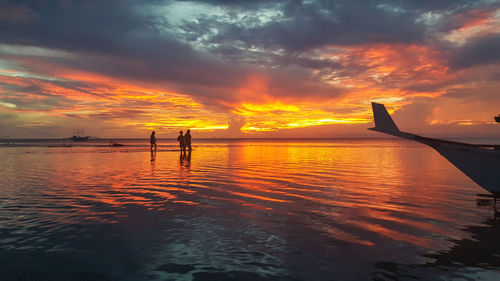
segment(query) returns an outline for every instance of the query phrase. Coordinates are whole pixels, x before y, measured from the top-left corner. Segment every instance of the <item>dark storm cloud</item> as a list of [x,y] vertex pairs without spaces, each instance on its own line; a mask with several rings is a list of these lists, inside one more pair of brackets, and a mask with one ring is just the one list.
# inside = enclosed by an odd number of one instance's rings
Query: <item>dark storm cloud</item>
[[456,68],[463,68],[475,66],[480,65],[492,64],[496,64],[500,63],[500,36],[499,34],[491,36],[485,37],[481,37],[466,43],[465,45],[455,50],[452,59],[452,66]]
[[[323,1],[283,1],[275,8],[281,10],[283,17],[278,20],[263,25],[248,28],[248,22],[232,23],[225,23],[216,16],[212,17],[203,16],[197,20],[205,26],[218,26],[220,32],[212,39],[211,43],[225,44],[236,40],[244,42],[249,46],[261,46],[267,48],[281,48],[293,52],[301,51],[330,44],[345,45],[372,43],[406,43],[421,42],[426,38],[427,24],[417,20],[423,13],[430,12],[438,13],[445,9],[449,13],[457,13],[477,2],[471,1],[363,1],[359,0],[347,1]],[[196,29],[191,25],[186,25],[186,30],[196,33]],[[249,18],[254,21],[258,21],[258,18]]]
[[[18,11],[15,19],[6,20],[0,14],[0,41],[5,44],[29,45],[69,51],[77,55],[45,59],[60,66],[140,81],[169,83],[171,87],[193,95],[218,99],[231,100],[235,94],[234,89],[244,83],[249,74],[260,73],[270,76],[271,95],[301,96],[305,93],[337,95],[342,92],[330,85],[318,83],[320,74],[335,70],[354,75],[358,69],[342,70],[342,65],[328,60],[303,56],[307,51],[329,45],[354,45],[376,43],[422,43],[427,39],[429,26],[417,19],[425,12],[439,13],[446,11],[451,17],[478,7],[490,7],[480,1],[320,1],[195,1],[223,9],[227,12],[227,17],[207,13],[196,18],[184,18],[177,27],[167,18],[152,14],[151,10],[161,7],[168,7],[173,1],[110,1],[25,1],[7,2]],[[498,41],[486,38],[460,50],[454,61],[456,66],[467,66],[487,62],[487,55],[479,54],[475,50],[483,50],[485,54],[493,53],[496,61],[499,53],[491,47]],[[451,24],[441,25],[442,29],[456,27]],[[318,75],[310,75],[313,70],[320,71]],[[262,16],[263,11],[269,13],[266,18]]]
[[32,10],[26,6],[7,2],[5,3],[0,3],[0,21],[9,24],[15,24],[26,23],[37,19],[38,15]]
[[[215,17],[198,18],[196,23],[186,19],[185,30],[192,34],[200,36],[209,33],[209,28],[217,28],[220,34],[211,40],[215,43],[239,40],[250,45],[279,46],[291,50],[298,50],[330,44],[354,44],[368,42],[412,42],[422,40],[425,34],[425,26],[414,21],[422,12],[466,6],[468,1],[311,1],[306,4],[300,1],[274,2],[274,8],[281,10],[283,18],[258,27],[248,28],[242,25],[222,22]],[[145,16],[137,12],[137,8],[152,3],[157,4],[171,1],[68,1],[68,5],[55,1],[44,2],[32,1],[17,1],[17,5],[31,11],[37,11],[38,19],[30,23],[16,26],[1,24],[0,35],[4,43],[27,43],[55,48],[120,55],[150,54],[158,57],[158,52],[149,52],[153,49],[162,50],[161,59],[185,59],[193,55],[193,50],[170,35],[160,34],[157,28],[157,19]],[[232,1],[198,1],[211,4],[237,6],[242,14],[251,7],[272,7],[273,4],[250,1],[239,3]],[[128,47],[134,40],[139,41],[134,46]],[[151,34],[144,37],[131,34]],[[247,17],[251,21],[259,19]]]
[[0,23],[0,38],[3,43],[29,45],[71,51],[88,57],[75,59],[66,58],[55,61],[67,66],[71,66],[87,70],[120,76],[156,79],[170,79],[176,81],[207,84],[216,84],[227,83],[227,77],[223,82],[219,77],[224,76],[228,77],[235,73],[235,68],[228,69],[228,67],[193,50],[191,46],[164,34],[160,34],[151,18],[140,15],[135,10],[141,3],[137,1],[92,1],[70,2],[64,5],[57,2],[44,3],[35,1],[34,3],[24,3],[38,12],[39,18],[35,21],[20,25],[15,25]]
[[238,81],[238,76],[244,73],[243,69],[217,61],[194,52],[190,46],[166,39],[155,37],[143,36],[130,41],[124,41],[120,50],[105,56],[98,54],[94,56],[55,58],[49,60],[63,66],[72,67],[86,71],[119,77],[124,77],[144,81],[173,81],[182,83],[199,84],[209,86],[224,86],[236,85]]
[[221,46],[213,48],[210,51],[220,56],[221,60],[244,63],[248,65],[251,65],[267,67],[302,67],[308,69],[323,69],[327,68],[333,70],[342,68],[342,63],[334,62],[330,60],[314,58],[303,56],[299,53],[292,53],[274,54],[270,52],[263,51],[253,51],[245,49],[241,49],[226,45],[221,45]]
[[301,5],[305,2],[309,4],[319,3],[324,4],[340,3],[341,4],[352,2],[357,2],[363,4],[372,5],[372,3],[405,9],[424,10],[422,11],[435,10],[442,10],[466,6],[472,3],[483,2],[488,2],[486,1],[456,0],[442,0],[438,1],[432,0],[421,0],[417,1],[413,0],[386,0],[378,1],[346,0],[339,0],[335,1],[327,0],[305,1],[288,0],[284,1],[252,0],[254,1],[242,0],[194,0],[190,1],[186,0],[177,0],[177,2],[191,2],[204,3],[221,6],[240,7],[257,9],[263,6],[267,6],[271,3],[275,4],[278,3],[289,3]]
[[29,6],[31,10],[37,11],[38,19],[25,24],[11,25],[1,24],[0,35],[4,43],[19,44],[33,44],[37,46],[56,48],[60,49],[96,52],[104,52],[115,51],[117,47],[113,39],[119,38],[125,34],[138,28],[144,28],[148,26],[148,20],[135,16],[126,1],[68,1],[66,5],[61,1],[17,1],[23,3],[18,5]]
[[293,51],[300,51],[329,44],[348,45],[371,42],[411,42],[421,40],[424,35],[424,28],[413,23],[414,14],[406,12],[392,12],[379,9],[370,2],[355,3],[358,1],[341,2],[317,2],[311,5],[307,5],[300,3],[291,3],[284,8],[284,15],[289,21],[272,23],[267,26],[250,30],[248,32],[265,45],[277,45]]
[[498,84],[490,83],[492,84],[483,85],[469,88],[455,89],[451,90],[446,94],[442,96],[443,98],[458,99],[462,101],[469,102],[474,102],[479,95],[481,101],[490,103],[494,104],[499,99],[498,90]]
[[191,2],[204,3],[213,5],[218,6],[226,6],[235,7],[242,8],[240,7],[251,8],[257,8],[259,4],[263,4],[261,3],[267,4],[271,1],[267,0],[254,0],[250,1],[246,0],[176,0],[176,2]]
[[[197,40],[208,46],[215,45],[209,50],[224,59],[270,67],[281,70],[291,67],[299,67],[323,72],[336,71],[338,75],[354,77],[365,70],[365,66],[359,64],[356,68],[342,69],[342,64],[337,64],[325,59],[310,59],[299,56],[309,51],[329,45],[342,46],[366,45],[376,43],[388,44],[395,43],[427,45],[456,55],[451,57],[457,67],[469,64],[494,62],[497,50],[487,50],[488,44],[478,44],[467,49],[443,47],[434,37],[437,30],[446,33],[482,16],[487,12],[495,8],[498,4],[479,1],[310,1],[306,3],[299,1],[283,1],[275,5],[276,11],[282,12],[282,16],[263,24],[251,25],[261,21],[258,14],[249,13],[237,22],[231,22],[217,16],[202,15],[194,21],[186,22],[182,27],[191,40]],[[438,16],[439,20],[431,24],[421,18],[425,14]],[[424,87],[438,89],[431,85],[398,85],[404,88]],[[253,5],[254,10],[270,8],[269,3]],[[219,31],[215,35],[209,31],[214,27]],[[493,56],[489,62],[485,59],[491,52]],[[479,56],[475,51],[482,48],[483,52]],[[281,50],[279,55],[269,51]],[[319,76],[310,79],[317,81]],[[234,9],[234,5],[230,5],[230,9]],[[486,37],[482,40],[490,42]],[[212,1],[198,1],[208,3]],[[254,48],[261,48],[256,52]]]

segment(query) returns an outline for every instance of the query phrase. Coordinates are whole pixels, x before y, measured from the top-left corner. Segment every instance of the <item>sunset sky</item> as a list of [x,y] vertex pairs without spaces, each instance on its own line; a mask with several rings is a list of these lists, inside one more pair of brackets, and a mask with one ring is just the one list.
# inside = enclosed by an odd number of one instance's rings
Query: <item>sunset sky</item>
[[151,130],[157,130],[159,138],[175,137],[177,131],[191,128],[195,137],[379,137],[377,133],[365,130],[372,126],[371,101],[385,103],[402,130],[433,136],[484,137],[500,136],[500,126],[492,118],[500,113],[500,1],[423,0],[267,1],[171,1],[149,0],[127,1],[110,0],[10,1],[0,2],[0,138],[59,138],[72,136],[74,128],[86,129],[84,134],[99,137],[148,137]]

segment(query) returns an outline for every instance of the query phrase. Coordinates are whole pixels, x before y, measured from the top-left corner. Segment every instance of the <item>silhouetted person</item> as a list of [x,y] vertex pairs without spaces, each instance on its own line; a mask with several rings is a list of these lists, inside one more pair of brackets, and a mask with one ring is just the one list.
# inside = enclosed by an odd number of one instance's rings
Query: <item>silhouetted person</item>
[[185,143],[185,139],[183,135],[183,131],[181,130],[179,133],[179,135],[177,139],[177,140],[179,143],[181,152],[185,152],[186,148]]
[[155,132],[154,130],[151,134],[150,139],[151,146],[150,148],[151,152],[153,149],[153,145],[154,147],[155,152],[157,149],[155,134]]
[[188,149],[190,151],[192,150],[191,143],[191,137],[190,130],[188,129],[184,137],[185,139],[185,145]]

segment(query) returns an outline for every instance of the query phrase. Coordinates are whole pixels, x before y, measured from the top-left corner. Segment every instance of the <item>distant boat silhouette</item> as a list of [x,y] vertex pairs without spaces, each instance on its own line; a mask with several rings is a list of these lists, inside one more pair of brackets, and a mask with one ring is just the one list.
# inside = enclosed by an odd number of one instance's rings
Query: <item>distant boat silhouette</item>
[[368,128],[371,130],[412,140],[431,146],[461,171],[479,185],[494,195],[496,204],[497,197],[500,197],[500,145],[478,145],[431,138],[424,137],[413,134],[400,131],[388,113],[384,105],[372,102],[372,106],[375,124],[375,128]]
[[[80,136],[80,130],[78,129],[75,134],[75,130],[73,136],[70,138],[68,139],[75,141],[86,141],[88,140],[90,136]],[[84,134],[84,130],[82,128],[82,135]]]
[[72,136],[70,139],[74,141],[87,141],[89,138],[89,136]]
[[494,118],[496,122],[500,123],[500,115],[496,116]]

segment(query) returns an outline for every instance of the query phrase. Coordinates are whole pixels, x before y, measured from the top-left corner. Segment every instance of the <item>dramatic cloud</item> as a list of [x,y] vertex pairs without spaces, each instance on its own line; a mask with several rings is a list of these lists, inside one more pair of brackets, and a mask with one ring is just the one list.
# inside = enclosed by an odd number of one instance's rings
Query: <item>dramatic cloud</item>
[[461,131],[477,135],[491,126],[491,117],[499,113],[500,100],[497,92],[500,76],[500,2],[487,0],[409,1],[339,1],[316,0],[302,1],[191,1],[108,0],[24,1],[4,1],[0,6],[0,137],[61,137],[79,126],[103,136],[144,136],[151,128],[166,134],[188,127],[204,136],[272,136],[276,134],[292,136],[310,135],[315,128],[322,130],[322,136],[366,135],[365,129],[371,121],[370,104],[373,100],[386,103],[401,121],[422,132],[433,132],[438,126],[443,133],[461,135]]

